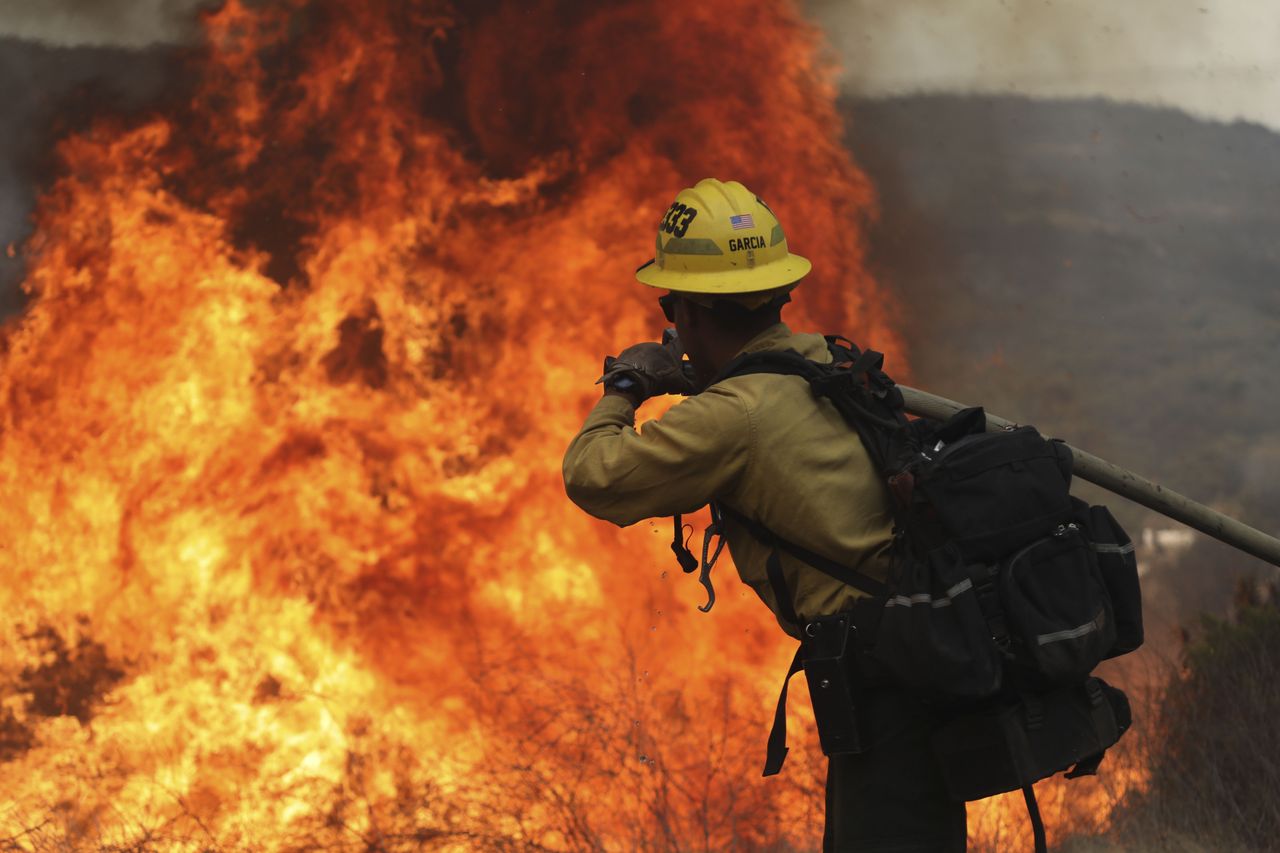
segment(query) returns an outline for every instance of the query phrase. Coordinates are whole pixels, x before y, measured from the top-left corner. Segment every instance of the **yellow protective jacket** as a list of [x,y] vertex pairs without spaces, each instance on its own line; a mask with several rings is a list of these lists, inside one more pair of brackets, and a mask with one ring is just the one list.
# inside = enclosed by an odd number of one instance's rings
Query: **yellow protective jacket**
[[[564,456],[563,473],[568,497],[589,514],[624,527],[646,518],[693,512],[714,499],[765,525],[774,533],[871,577],[884,581],[888,573],[892,522],[888,493],[857,436],[828,401],[815,399],[802,377],[766,374],[732,377],[688,398],[636,431],[633,407],[621,396],[605,396],[594,408]],[[801,620],[846,610],[861,593],[783,552],[780,560],[795,612]],[[771,551],[740,526],[726,520],[726,542],[740,576],[772,610],[785,631],[799,638],[799,628],[783,619],[765,568]],[[831,356],[821,335],[793,334],[785,324],[776,324],[748,342],[743,352],[793,349],[808,358],[829,363]]]

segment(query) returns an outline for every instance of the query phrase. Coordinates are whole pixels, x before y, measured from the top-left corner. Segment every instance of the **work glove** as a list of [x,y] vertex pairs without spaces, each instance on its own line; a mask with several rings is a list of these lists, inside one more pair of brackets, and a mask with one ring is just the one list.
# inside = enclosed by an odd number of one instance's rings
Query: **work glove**
[[606,388],[623,391],[640,400],[663,394],[692,394],[696,390],[691,366],[683,360],[683,349],[673,330],[666,330],[661,344],[650,342],[636,344],[625,349],[616,357],[605,357],[603,374],[596,384],[605,384]]

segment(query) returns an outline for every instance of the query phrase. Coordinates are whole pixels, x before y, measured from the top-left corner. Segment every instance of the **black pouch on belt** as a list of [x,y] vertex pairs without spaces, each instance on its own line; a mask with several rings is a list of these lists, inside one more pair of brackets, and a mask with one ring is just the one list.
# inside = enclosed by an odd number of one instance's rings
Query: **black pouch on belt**
[[859,722],[855,681],[855,656],[857,649],[857,629],[848,612],[811,619],[803,627],[802,660],[822,749],[827,756],[863,752],[864,743]]

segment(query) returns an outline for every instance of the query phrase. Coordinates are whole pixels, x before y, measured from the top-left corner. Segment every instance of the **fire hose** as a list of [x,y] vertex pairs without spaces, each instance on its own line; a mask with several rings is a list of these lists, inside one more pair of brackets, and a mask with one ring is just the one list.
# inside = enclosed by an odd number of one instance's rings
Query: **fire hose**
[[[1074,457],[1074,475],[1158,512],[1275,566],[1280,567],[1280,540],[1116,465],[1072,446],[1067,445]],[[961,403],[902,385],[897,385],[904,397],[905,409],[912,414],[936,420],[944,420],[959,411],[968,407]],[[1012,421],[986,413],[987,431],[996,432],[1017,425]]]

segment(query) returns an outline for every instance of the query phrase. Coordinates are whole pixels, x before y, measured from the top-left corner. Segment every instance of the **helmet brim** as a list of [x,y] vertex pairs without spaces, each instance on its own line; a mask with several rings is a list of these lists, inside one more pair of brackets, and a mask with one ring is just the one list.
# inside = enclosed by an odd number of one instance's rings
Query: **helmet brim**
[[726,295],[752,293],[784,287],[800,280],[811,271],[812,265],[805,257],[789,253],[785,258],[752,268],[736,269],[721,271],[685,271],[660,268],[653,260],[636,270],[636,279],[646,286],[679,292]]

